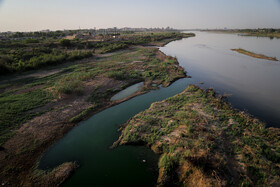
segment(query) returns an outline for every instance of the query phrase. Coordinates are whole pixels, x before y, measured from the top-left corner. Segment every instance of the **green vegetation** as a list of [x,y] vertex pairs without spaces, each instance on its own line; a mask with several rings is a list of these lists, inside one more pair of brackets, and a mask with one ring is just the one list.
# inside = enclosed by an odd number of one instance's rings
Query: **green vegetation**
[[71,46],[71,41],[67,39],[61,39],[60,41],[59,39],[59,44],[61,44],[63,46],[67,47]]
[[62,63],[67,61],[71,61],[89,57],[93,54],[89,51],[76,51],[76,50],[69,52],[64,51],[55,49],[51,49],[43,47],[43,48],[39,47],[35,47],[32,49],[10,49],[9,51],[6,49],[0,50],[0,73],[3,74],[34,69],[37,69],[44,66],[50,65],[54,65]]
[[[7,184],[14,186],[22,186],[55,184],[52,177],[46,182],[43,176],[35,180],[34,171],[34,164],[39,158],[42,152],[56,140],[72,128],[74,124],[91,114],[117,103],[109,101],[113,94],[137,82],[145,81],[145,89],[149,89],[153,83],[167,85],[179,78],[185,76],[184,69],[178,65],[176,58],[168,57],[155,48],[142,46],[146,45],[160,45],[178,38],[193,36],[179,33],[133,33],[116,35],[103,35],[88,39],[89,35],[76,37],[70,36],[65,37],[64,32],[53,32],[45,34],[41,33],[16,33],[17,37],[0,41],[0,67],[1,72],[0,93],[0,149],[2,162],[0,164],[0,178]],[[36,70],[17,74],[17,72],[40,68],[44,71]],[[88,57],[95,53],[94,58],[78,61],[76,60]],[[59,184],[66,179],[58,176]],[[57,67],[43,67],[55,64]],[[102,55],[104,53],[113,51],[114,53]],[[71,64],[63,62],[73,61]],[[150,119],[151,124],[156,122]],[[63,169],[62,175],[66,176]],[[19,127],[21,131],[16,131]],[[24,122],[25,126],[21,127]],[[115,51],[119,49],[125,50]]]
[[275,37],[276,38],[280,38],[280,29],[274,29],[270,28],[272,29],[266,29],[250,30],[242,30],[242,33],[246,33],[246,36],[251,36],[264,37],[268,37],[272,39]]
[[165,42],[186,37],[195,36],[192,34],[188,34],[173,32],[162,32],[153,34],[149,33],[131,34],[123,34],[114,39],[109,36],[103,36],[110,39],[95,41],[84,39],[75,39],[71,40],[62,38],[62,39],[43,37],[36,39],[29,38],[22,40],[14,40],[0,41],[0,75],[40,68],[44,66],[61,64],[62,63],[85,58],[92,57],[94,50],[97,53],[104,53],[113,52],[120,49],[124,49],[134,45],[150,45],[153,41],[153,43],[165,41]]
[[113,52],[120,49],[124,49],[128,47],[128,45],[123,43],[114,43],[107,45],[103,45],[101,53],[104,53]]
[[0,145],[2,145],[13,133],[11,130],[15,128],[34,117],[42,113],[43,112],[30,111],[33,109],[42,106],[51,101],[53,97],[50,93],[46,92],[43,88],[35,90],[28,92],[21,92],[19,89],[15,95],[16,90],[13,90],[0,94]]
[[82,85],[82,81],[68,77],[64,77],[56,82],[55,86],[56,90],[58,93],[71,94],[73,93],[82,94],[82,90],[83,90],[81,83]]
[[[9,38],[13,39],[16,38],[23,38],[27,37],[32,38],[32,37],[39,38],[55,38],[67,36],[65,35],[67,34],[62,31],[55,31],[53,32],[17,32],[9,36]],[[69,35],[70,34],[73,34],[79,31],[70,31]]]
[[225,30],[205,30],[208,31],[220,32],[227,33],[240,33],[244,35],[242,36],[249,36],[264,37],[268,37],[272,39],[275,38],[280,38],[280,29],[266,28],[262,28],[264,29],[243,29]]
[[34,39],[28,38],[24,40],[25,45],[26,44],[33,43],[39,43],[39,40],[38,39]]
[[231,106],[221,99],[215,96],[213,90],[209,89],[205,91],[196,86],[191,85],[182,93],[157,103],[153,103],[149,109],[140,113],[129,120],[118,142],[121,144],[133,144],[137,143],[146,144],[157,153],[162,154],[159,163],[159,185],[173,185],[195,186],[199,184],[203,186],[263,186],[279,186],[280,169],[279,165],[280,159],[280,142],[279,137],[280,133],[279,129],[265,128],[264,124],[243,112],[234,110]]
[[[68,65],[60,65],[60,72],[40,78],[28,78],[11,81],[0,85],[0,111],[1,115],[0,122],[0,138],[1,140],[0,145],[4,143],[12,134],[11,130],[16,128],[20,125],[34,117],[41,114],[51,109],[49,108],[43,110],[37,109],[52,101],[52,99],[63,97],[63,95],[71,95],[80,96],[88,93],[84,92],[87,88],[86,83],[101,78],[107,78],[120,81],[124,81],[127,84],[144,80],[149,81],[157,81],[166,85],[177,78],[185,76],[183,68],[179,67],[176,59],[171,57],[166,57],[154,48],[135,47],[124,51],[120,51],[105,57],[99,58],[93,61],[89,61],[81,63]],[[9,55],[13,59],[26,59],[25,63],[11,64],[14,69],[32,69],[49,64],[60,62],[67,60],[75,60],[90,56],[92,53],[85,51],[78,51],[74,50],[70,52],[60,53],[56,50],[51,51],[46,48],[41,48],[37,47],[30,51],[20,50]],[[100,108],[103,102],[107,102],[115,91],[102,87],[94,89],[87,100]],[[78,116],[69,121],[73,122],[82,118]],[[71,46],[75,42],[71,40]],[[157,56],[162,56],[160,60]],[[2,67],[7,69],[7,66]]]
[[88,115],[88,113],[89,113],[95,109],[95,107],[91,107],[87,108],[87,109],[83,111],[79,114],[76,116],[75,116],[68,121],[71,123],[73,123],[81,121],[82,119]]
[[278,61],[276,57],[269,57],[261,54],[257,54],[240,48],[238,49],[232,49],[232,51],[235,51],[242,54],[256,58],[264,59],[274,61]]

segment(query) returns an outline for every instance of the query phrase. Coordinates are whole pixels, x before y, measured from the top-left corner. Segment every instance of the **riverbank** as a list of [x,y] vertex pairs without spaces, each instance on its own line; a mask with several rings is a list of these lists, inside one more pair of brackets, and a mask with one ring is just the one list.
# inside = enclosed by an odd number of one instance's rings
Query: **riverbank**
[[269,57],[262,54],[257,54],[253,52],[249,51],[248,51],[244,49],[238,48],[240,49],[232,49],[230,50],[235,51],[242,54],[256,58],[268,60],[274,61],[278,61],[279,60],[275,57]]
[[182,185],[191,186],[206,186],[210,185],[219,186],[257,185],[274,186],[278,186],[280,169],[279,165],[280,157],[280,131],[276,128],[265,128],[265,124],[245,113],[234,109],[220,97],[216,96],[215,92],[210,89],[204,90],[196,86],[191,85],[184,92],[163,101],[152,104],[150,108],[138,114],[128,121],[123,128],[121,136],[114,146],[131,144],[136,145],[146,145],[151,148],[154,152],[161,155],[158,165],[159,169],[158,186],[178,186]]
[[[3,123],[7,121],[10,126],[4,126],[1,135],[0,166],[0,180],[2,184],[15,186],[42,185],[59,185],[68,177],[75,168],[75,164],[64,164],[51,172],[41,171],[37,169],[36,164],[44,151],[51,145],[62,137],[81,120],[86,118],[104,109],[120,103],[130,98],[155,88],[152,84],[167,86],[172,82],[178,79],[186,76],[184,69],[178,65],[177,59],[165,55],[155,48],[142,46],[132,46],[127,49],[109,54],[101,55],[97,55],[88,59],[80,61],[70,66],[66,66],[58,71],[48,75],[36,78],[30,77],[19,79],[1,86],[2,110],[1,115],[5,116]],[[110,101],[110,98],[119,91],[133,84],[144,80],[145,89],[119,101]],[[170,41],[175,40],[171,36]],[[164,43],[168,42],[165,38]]]
[[225,30],[218,29],[214,30],[201,30],[203,31],[210,32],[221,33],[238,34],[243,35],[241,36],[246,36],[263,37],[267,37],[272,39],[275,38],[280,38],[280,30],[278,29],[233,29]]
[[280,33],[255,33],[251,32],[253,33],[245,33],[247,34],[244,36],[249,36],[262,37],[276,38],[280,38]]

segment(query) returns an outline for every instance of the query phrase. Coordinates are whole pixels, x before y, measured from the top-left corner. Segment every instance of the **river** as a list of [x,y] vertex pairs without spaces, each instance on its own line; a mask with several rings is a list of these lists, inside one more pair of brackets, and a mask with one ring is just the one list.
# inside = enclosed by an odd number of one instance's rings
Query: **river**
[[229,101],[233,106],[248,112],[268,122],[269,126],[274,126],[279,127],[280,111],[280,84],[276,82],[280,79],[280,62],[274,62],[265,60],[257,59],[239,54],[230,50],[233,48],[242,48],[270,56],[274,56],[280,59],[280,40],[271,40],[267,38],[245,37],[232,34],[220,34],[201,32],[197,32],[195,37],[169,43],[167,46],[160,48],[165,53],[178,58],[180,65],[184,67],[192,77],[191,79],[181,79],[175,82],[169,87],[151,91],[143,95],[134,98],[105,110],[80,123],[70,131],[67,135],[54,145],[45,153],[40,162],[39,168],[44,169],[50,169],[67,161],[77,161],[80,166],[70,179],[66,181],[63,186],[155,186],[158,173],[157,168],[157,164],[158,156],[152,153],[148,148],[141,146],[123,146],[113,149],[108,148],[117,140],[120,133],[116,130],[124,123],[130,118],[136,114],[148,108],[153,102],[162,100],[181,92],[186,88],[188,84],[196,84],[203,82],[202,87],[212,87],[221,94],[225,93],[230,94]]
[[236,108],[247,111],[251,114],[267,122],[267,126],[280,127],[280,62],[268,61],[269,60],[258,59],[231,51],[231,49],[238,48],[242,48],[251,51],[280,59],[280,39],[273,39],[261,37],[253,37],[239,36],[236,34],[227,34],[203,32],[196,32],[196,37],[173,42],[160,49],[166,54],[177,57],[181,66],[188,70],[188,75],[192,76],[193,81],[197,83],[204,82],[201,86],[206,88],[213,87],[215,91],[221,94],[225,93],[230,95],[229,102]]

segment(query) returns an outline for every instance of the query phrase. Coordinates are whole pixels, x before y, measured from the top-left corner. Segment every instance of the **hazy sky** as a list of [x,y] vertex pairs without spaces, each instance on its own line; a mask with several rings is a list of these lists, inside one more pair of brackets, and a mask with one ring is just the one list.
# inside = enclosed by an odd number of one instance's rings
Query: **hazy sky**
[[280,0],[0,0],[0,31],[30,31],[46,29],[56,30],[61,29],[95,28],[122,27],[164,27],[169,26],[175,28],[183,28],[187,29],[200,28],[256,28],[269,27],[280,28]]

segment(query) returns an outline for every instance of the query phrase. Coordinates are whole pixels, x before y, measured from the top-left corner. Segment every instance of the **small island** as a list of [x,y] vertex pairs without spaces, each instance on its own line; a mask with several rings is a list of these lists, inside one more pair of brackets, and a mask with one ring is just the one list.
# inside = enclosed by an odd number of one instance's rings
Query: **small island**
[[215,92],[211,89],[204,90],[191,84],[186,90],[179,94],[165,100],[158,102],[152,104],[149,109],[138,114],[131,119],[124,125],[121,136],[114,146],[121,145],[147,145],[156,153],[161,155],[158,164],[159,169],[158,186],[263,186],[280,186],[280,176],[279,178],[280,169],[279,165],[280,159],[279,129],[275,128],[265,128],[265,125],[257,119],[252,117],[244,112],[233,109],[221,96],[216,96]]
[[235,51],[242,54],[256,58],[268,60],[274,61],[278,61],[279,60],[275,57],[269,57],[262,54],[257,54],[253,52],[245,50],[245,49],[240,48],[238,49],[232,49],[232,51]]

